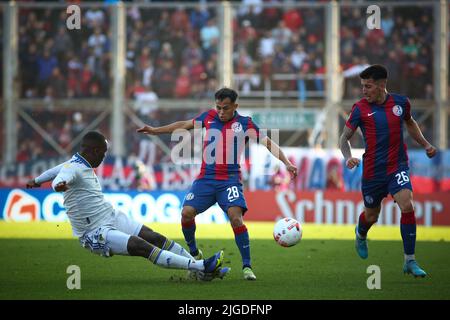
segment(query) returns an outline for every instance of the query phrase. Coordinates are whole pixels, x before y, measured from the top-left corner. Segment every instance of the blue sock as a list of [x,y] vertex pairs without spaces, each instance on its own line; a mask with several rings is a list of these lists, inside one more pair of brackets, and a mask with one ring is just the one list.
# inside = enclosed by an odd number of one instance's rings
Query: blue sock
[[403,241],[404,251],[405,255],[413,255],[415,251],[416,233],[416,223],[414,211],[406,213],[404,213],[402,211],[400,225],[401,234]]
[[249,236],[247,229],[245,225],[242,225],[242,226],[234,228],[233,227],[233,231],[235,235],[235,241],[239,249],[242,258],[243,266],[244,267],[251,267],[250,249]]
[[198,254],[198,250],[196,244],[195,236],[196,226],[194,218],[192,221],[186,222],[182,222],[182,231],[186,242],[189,248],[191,256],[195,256]]

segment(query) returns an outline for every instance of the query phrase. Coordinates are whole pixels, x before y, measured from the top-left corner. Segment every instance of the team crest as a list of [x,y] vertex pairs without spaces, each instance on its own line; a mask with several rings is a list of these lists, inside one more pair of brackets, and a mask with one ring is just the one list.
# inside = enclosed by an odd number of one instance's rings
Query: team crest
[[191,191],[191,193],[188,193],[186,196],[186,200],[189,201],[193,199],[194,199],[194,195]]
[[400,117],[402,115],[403,111],[402,107],[400,105],[396,105],[392,108],[392,112],[397,116]]
[[237,122],[236,122],[232,124],[231,129],[236,133],[240,132],[242,131],[242,127],[241,123]]
[[370,195],[367,195],[366,197],[365,195],[365,199],[368,204],[372,204],[374,200],[373,199]]

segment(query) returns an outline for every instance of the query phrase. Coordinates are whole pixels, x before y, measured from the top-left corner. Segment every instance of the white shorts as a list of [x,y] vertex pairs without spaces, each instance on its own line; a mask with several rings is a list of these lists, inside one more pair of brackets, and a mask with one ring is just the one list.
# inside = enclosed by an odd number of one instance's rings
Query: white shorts
[[127,245],[130,236],[138,236],[143,224],[135,221],[131,219],[121,211],[115,211],[111,216],[111,220],[107,222],[103,225],[91,231],[87,232],[82,236],[79,239],[81,246],[89,250],[93,253],[98,254],[105,257],[109,257],[115,254],[122,255],[128,255]]

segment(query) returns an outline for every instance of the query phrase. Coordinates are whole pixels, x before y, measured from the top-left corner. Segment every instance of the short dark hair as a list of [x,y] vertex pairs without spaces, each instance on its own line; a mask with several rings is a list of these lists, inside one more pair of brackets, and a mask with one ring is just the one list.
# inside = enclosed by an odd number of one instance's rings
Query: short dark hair
[[359,77],[362,79],[371,79],[375,80],[386,79],[388,78],[388,74],[387,69],[382,65],[376,64],[368,67],[360,73]]
[[99,146],[103,144],[104,144],[106,139],[104,135],[99,132],[95,131],[89,131],[83,136],[81,144],[82,148],[85,147]]
[[230,88],[225,87],[220,89],[215,93],[215,99],[219,101],[222,101],[226,99],[227,98],[229,98],[233,104],[237,100],[238,96],[238,93],[234,90]]

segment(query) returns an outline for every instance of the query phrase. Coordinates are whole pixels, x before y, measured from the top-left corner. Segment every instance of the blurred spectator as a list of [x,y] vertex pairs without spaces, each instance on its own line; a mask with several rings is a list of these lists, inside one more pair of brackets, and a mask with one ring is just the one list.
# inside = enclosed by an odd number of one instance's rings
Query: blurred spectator
[[62,75],[59,68],[54,68],[52,72],[52,74],[49,80],[49,85],[52,89],[55,98],[64,98],[66,97],[67,89],[67,85],[65,77]]
[[208,11],[205,6],[201,5],[197,5],[190,15],[190,23],[193,28],[199,30],[205,26],[210,16]]
[[175,85],[176,79],[176,72],[173,68],[173,64],[171,60],[163,60],[161,66],[157,66],[153,74],[153,79],[152,81],[154,89],[158,96],[164,98],[173,97],[173,90]]
[[274,53],[275,40],[271,35],[270,31],[266,31],[260,41],[259,50],[260,55],[264,58],[265,57],[272,56]]
[[341,162],[338,159],[334,158],[335,159],[331,159],[327,165],[327,172],[326,189],[329,190],[340,191],[344,191],[345,185],[344,187],[342,168]]
[[240,16],[244,16],[253,11],[256,15],[260,15],[262,13],[263,7],[261,6],[263,2],[262,0],[242,0],[241,5],[239,9],[239,14]]
[[135,93],[136,101],[135,106],[141,115],[147,115],[158,108],[158,96],[153,90],[150,86],[146,86],[143,90],[138,90],[140,91]]
[[179,31],[186,31],[190,26],[189,18],[184,8],[180,6],[179,6],[174,13],[173,12],[170,18],[170,26],[171,30],[176,32]]
[[134,85],[128,88],[127,93],[127,97],[130,98],[136,99],[137,97],[140,93],[144,93],[146,90],[145,86],[142,83],[142,82],[137,79],[134,81]]
[[180,70],[180,73],[176,81],[175,92],[175,97],[180,98],[185,98],[189,96],[190,92],[190,83],[189,70],[187,66],[182,66]]
[[282,47],[286,47],[289,43],[291,39],[292,33],[290,29],[286,27],[285,23],[282,19],[282,21],[279,21],[277,28],[273,29],[271,33],[272,38],[275,39],[275,44],[277,45],[281,45]]
[[50,78],[53,72],[53,69],[57,67],[58,66],[56,57],[52,55],[51,55],[49,50],[45,50],[42,56],[38,58],[37,62],[39,70],[38,77],[39,82],[41,89],[45,88],[47,86],[49,78]]
[[29,46],[27,53],[22,56],[21,59],[20,70],[22,82],[22,94],[28,97],[35,97],[37,93],[37,85],[40,67],[38,61],[37,47],[34,43]]
[[95,8],[90,8],[86,11],[85,18],[88,27],[91,29],[102,27],[105,21],[105,16],[104,11],[97,7],[93,7]]
[[93,52],[96,57],[100,57],[104,52],[105,46],[107,40],[100,27],[96,27],[93,34],[89,37],[88,41],[88,45],[94,49]]
[[298,9],[294,7],[288,8],[290,7],[287,7],[283,15],[283,20],[285,24],[285,26],[291,30],[293,32],[297,31],[303,24],[303,19]]
[[142,161],[138,160],[137,159],[134,166],[135,174],[135,184],[134,188],[135,188],[139,191],[148,191],[156,189],[157,186],[156,181],[154,175],[149,171],[152,170],[152,166],[145,165]]
[[276,191],[274,192],[279,192],[286,191],[289,189],[290,177],[288,173],[280,169],[280,166],[277,165],[274,169],[274,173],[271,178],[270,183],[272,189]]
[[203,49],[208,50],[214,44],[212,43],[217,43],[217,39],[219,38],[220,34],[219,28],[217,27],[215,19],[214,20],[213,18],[208,20],[207,25],[202,28],[200,32],[201,36],[202,44]]

